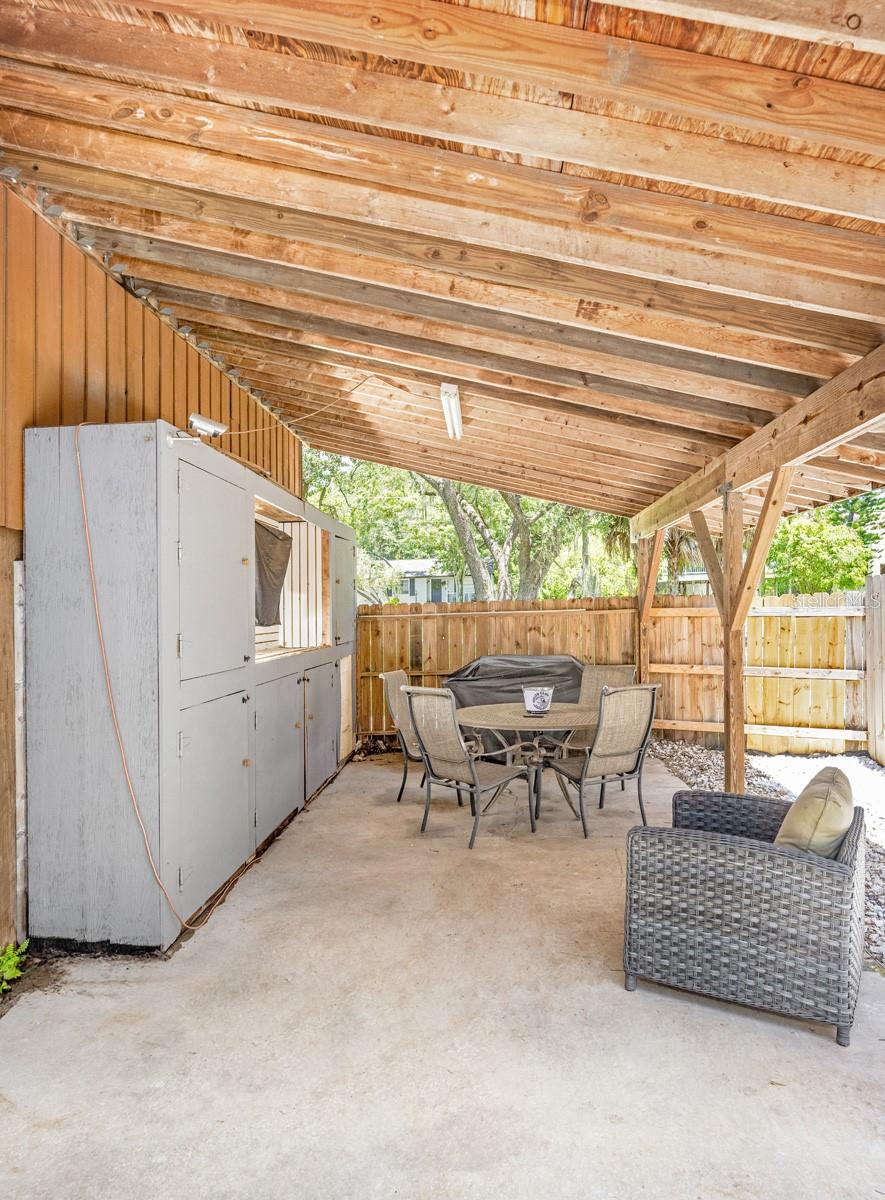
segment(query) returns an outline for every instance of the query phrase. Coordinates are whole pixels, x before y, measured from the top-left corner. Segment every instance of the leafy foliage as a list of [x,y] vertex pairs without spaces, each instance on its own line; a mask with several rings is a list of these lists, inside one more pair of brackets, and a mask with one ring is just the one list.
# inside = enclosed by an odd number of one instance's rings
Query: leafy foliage
[[0,993],[8,991],[12,981],[22,976],[24,963],[27,958],[28,939],[25,939],[20,945],[10,944],[0,950]]
[[804,593],[828,592],[861,588],[869,568],[871,554],[859,530],[843,521],[841,512],[834,514],[832,506],[782,520],[773,539],[768,558],[768,567],[774,578],[767,583],[768,591]]
[[[430,558],[456,577],[472,576],[478,598],[549,598],[634,593],[636,574],[627,518],[582,510],[471,485],[455,483],[381,465],[309,449],[304,454],[305,493],[310,501],[354,528],[359,549],[358,574],[360,589],[380,602],[396,598],[398,580],[390,559]],[[862,586],[873,548],[885,538],[885,489],[781,522],[770,551],[768,590],[809,592],[851,589]],[[678,574],[701,563],[696,542],[689,531],[671,528],[665,541],[663,558],[667,590],[678,591]]]
[[826,511],[835,523],[843,524],[856,531],[867,548],[875,549],[885,537],[885,489],[878,490],[831,504]]

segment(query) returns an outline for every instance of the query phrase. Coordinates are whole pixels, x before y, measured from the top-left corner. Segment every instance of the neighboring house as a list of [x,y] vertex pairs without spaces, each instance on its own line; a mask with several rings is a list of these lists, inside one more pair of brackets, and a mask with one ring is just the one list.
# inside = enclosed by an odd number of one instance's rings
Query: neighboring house
[[468,573],[462,579],[450,573],[446,573],[434,559],[409,559],[405,560],[390,560],[390,565],[400,576],[399,599],[401,603],[448,603],[474,600],[475,595],[473,580]]

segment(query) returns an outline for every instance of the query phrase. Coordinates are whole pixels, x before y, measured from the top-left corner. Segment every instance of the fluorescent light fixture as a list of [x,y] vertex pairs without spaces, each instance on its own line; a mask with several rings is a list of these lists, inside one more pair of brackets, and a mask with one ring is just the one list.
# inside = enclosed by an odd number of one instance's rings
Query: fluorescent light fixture
[[460,440],[463,432],[459,392],[458,385],[444,382],[440,386],[440,395],[448,436],[455,440]]
[[227,431],[228,427],[227,425],[204,416],[198,413],[190,413],[188,423],[189,428],[201,436],[218,437]]

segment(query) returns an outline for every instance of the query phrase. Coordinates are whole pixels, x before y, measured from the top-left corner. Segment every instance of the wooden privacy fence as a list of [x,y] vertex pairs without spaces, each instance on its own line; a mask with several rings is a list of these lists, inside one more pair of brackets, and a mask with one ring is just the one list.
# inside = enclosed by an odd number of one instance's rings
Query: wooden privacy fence
[[[745,636],[746,723],[749,748],[773,752],[807,753],[868,748],[880,762],[885,760],[885,577],[870,577],[865,592],[767,598],[751,610]],[[415,685],[437,686],[462,665],[484,654],[570,654],[589,663],[635,663],[638,640],[638,617],[636,597],[611,597],[568,601],[498,601],[455,604],[361,606],[358,611],[358,718],[360,735],[392,733],[378,673],[400,667]],[[661,684],[656,728],[673,736],[719,745],[723,729],[722,646],[720,618],[710,598],[695,596],[655,596],[649,635],[650,679]]]

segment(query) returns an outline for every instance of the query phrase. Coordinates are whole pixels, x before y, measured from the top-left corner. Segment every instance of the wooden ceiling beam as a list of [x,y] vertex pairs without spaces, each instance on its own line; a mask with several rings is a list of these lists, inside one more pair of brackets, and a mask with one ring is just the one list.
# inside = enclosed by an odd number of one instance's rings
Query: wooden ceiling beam
[[[412,78],[362,71],[346,66],[212,41],[208,54],[205,40],[83,16],[0,4],[0,53],[49,67],[66,66],[78,71],[99,72],[178,92],[205,91],[228,105],[248,106],[257,132],[266,130],[268,152],[287,119],[256,113],[256,104],[513,154],[570,162],[593,169],[616,172],[868,220],[885,220],[881,174],[868,168],[741,142],[670,129],[662,140],[658,128],[569,108],[486,94]],[[324,171],[342,154],[362,158],[365,170],[378,163],[369,136],[312,124],[305,152]],[[417,186],[424,148],[386,139],[385,177],[395,170]],[[508,168],[486,159],[477,175],[491,191]],[[82,119],[108,120],[92,96],[92,107],[81,106]],[[137,110],[111,113],[119,128],[138,119]],[[105,102],[112,102],[111,86],[105,78],[97,85]],[[197,134],[199,144],[211,145],[211,134],[205,126]],[[51,85],[44,103],[53,104],[61,85]],[[298,123],[287,122],[292,135]],[[476,169],[461,163],[462,172]]]
[[744,441],[701,470],[633,518],[631,526],[635,534],[644,536],[681,518],[687,513],[710,505],[724,489],[739,490],[755,484],[781,467],[794,466],[815,457],[881,424],[885,418],[885,348],[884,344]]
[[[538,319],[581,330],[609,335],[628,354],[659,362],[674,349],[697,354],[696,362],[721,363],[722,375],[802,394],[813,379],[813,387],[850,365],[858,355],[789,342],[640,305],[595,301],[557,292],[551,285],[541,290],[398,262],[380,255],[356,252],[350,238],[348,249],[217,224],[72,194],[43,192],[44,203],[80,227],[84,237],[113,255],[117,246],[154,246],[156,254],[200,249],[243,260],[247,263],[287,266],[356,286],[377,287],[407,294],[416,305],[423,297],[457,303],[470,313],[475,309]],[[116,241],[127,236],[136,242]]]
[[[449,449],[440,452],[428,447],[417,437],[381,437],[376,429],[360,435],[335,422],[326,422],[318,418],[304,423],[302,434],[313,447],[344,455],[487,487],[496,487],[517,492],[524,495],[590,509],[629,515],[635,505],[589,491],[581,492],[561,487],[539,472],[528,472],[500,463],[491,469],[487,464],[475,464]],[[284,407],[281,420],[297,434],[300,426],[296,413],[287,418]]]
[[[556,221],[498,211],[491,221],[488,210],[464,204],[459,196],[448,199],[407,194],[399,189],[190,147],[134,134],[94,128],[0,107],[0,146],[14,150],[26,149],[62,161],[237,198],[434,237],[447,232],[462,242],[498,252],[519,253],[657,282],[679,281],[682,285],[731,297],[786,304],[794,308],[862,320],[885,319],[885,268],[875,239],[786,220],[780,237],[760,226],[757,246],[723,251],[654,232],[645,233],[592,222],[592,201],[580,219]],[[801,242],[808,246],[805,263],[784,261],[778,247]],[[851,267],[837,265],[847,258],[864,277],[853,275]],[[675,199],[670,197],[657,210],[665,213]]]
[[[473,408],[473,418],[492,430],[504,428],[530,436],[547,451],[569,455],[582,463],[585,469],[596,466],[629,479],[634,477],[654,483],[658,493],[685,477],[685,469],[651,452],[640,454],[634,450],[605,445],[595,430],[586,430],[579,419],[559,418],[555,414],[499,399],[479,390],[461,389],[462,404]],[[316,368],[302,367],[287,370],[275,361],[256,365],[255,360],[228,353],[224,356],[229,364],[242,370],[244,376],[261,390],[269,390],[275,386],[286,386],[286,378],[293,379],[300,386],[309,386],[315,381],[327,378],[321,371],[335,369],[329,366]],[[422,387],[415,399],[433,396],[438,405],[438,391],[399,377],[393,370],[376,377],[397,387]],[[224,343],[210,339],[211,348],[225,349]],[[360,383],[349,376],[349,384]],[[353,392],[356,404],[359,393]]]
[[609,6],[715,25],[764,35],[848,48],[880,55],[885,54],[885,8],[879,0],[860,6],[860,12],[849,12],[850,5],[833,4],[830,0],[700,0],[606,0]]
[[[454,454],[459,460],[485,469],[494,478],[499,466],[518,469],[528,475],[550,476],[541,455],[531,453],[523,443],[492,442],[485,439],[478,446],[466,439],[454,450],[442,421],[431,420],[425,415],[419,418],[415,413],[397,414],[383,405],[383,397],[378,397],[378,405],[373,408],[337,406],[320,395],[281,392],[270,395],[269,404],[282,409],[304,431],[336,426],[346,438],[377,437],[418,438],[421,444],[443,458]],[[563,494],[595,497],[597,504],[605,495],[635,507],[660,494],[660,489],[624,481],[602,485],[567,469],[556,473],[556,482]]]
[[377,363],[395,365],[403,353],[433,365],[433,370],[454,381],[480,378],[498,394],[506,393],[530,403],[564,412],[578,411],[603,425],[614,425],[639,437],[662,445],[685,446],[713,454],[734,443],[734,439],[692,429],[676,419],[671,423],[659,418],[651,406],[643,417],[616,410],[621,398],[602,397],[593,391],[574,388],[568,392],[568,401],[563,399],[566,385],[551,377],[549,389],[535,376],[543,374],[538,367],[530,368],[531,390],[528,396],[519,379],[517,367],[529,368],[529,364],[513,363],[514,381],[506,387],[495,387],[494,372],[482,355],[473,356],[466,350],[431,342],[421,345],[419,339],[410,339],[376,330],[370,332],[358,327],[311,318],[309,314],[288,313],[281,309],[216,295],[191,293],[181,289],[164,287],[157,290],[154,297],[161,306],[170,308],[179,319],[189,320],[188,314],[201,312],[214,317],[232,317],[250,322],[260,334],[276,328],[292,335],[300,344],[341,349],[349,343],[361,356],[374,359]]
[[[549,362],[625,380],[773,412],[785,411],[797,398],[819,387],[823,379],[679,350],[577,328],[554,321],[521,318],[500,310],[441,298],[421,296],[383,284],[378,285],[238,255],[200,249],[140,235],[123,234],[81,224],[78,234],[100,254],[107,254],[110,267],[128,275],[165,281],[225,278],[252,285],[284,289],[319,300],[350,304],[404,316],[468,328],[474,338],[479,330],[494,336],[556,346],[556,352],[536,350],[537,356]],[[188,274],[150,274],[160,265]]]
[[[437,384],[451,378],[451,374],[420,367],[423,360],[400,354],[395,362],[385,362],[372,352],[377,348],[316,336],[307,341],[296,331],[265,325],[233,316],[185,309],[182,313],[186,328],[192,328],[194,336],[217,347],[234,363],[239,351],[272,352],[312,363],[331,362],[357,366],[366,373],[407,380],[431,381]],[[636,436],[630,427],[596,417],[590,409],[548,402],[545,397],[523,398],[522,394],[475,384],[467,379],[463,389],[501,404],[523,408],[534,416],[562,428],[583,429],[601,446],[650,462],[658,462],[687,473],[714,457],[708,447],[700,447],[671,430],[669,435]]]
[[[438,397],[428,397],[379,378],[356,390],[313,383],[268,381],[260,390],[275,402],[288,398],[295,402],[312,397],[316,407],[347,420],[368,417],[391,423],[391,427],[407,432],[420,429],[423,436],[433,437],[451,448]],[[458,448],[460,452],[493,462],[502,457],[517,459],[538,469],[549,470],[550,454],[555,449],[564,451],[557,464],[557,476],[575,487],[593,486],[593,477],[586,471],[580,446],[572,444],[572,454],[568,453],[568,443],[558,443],[551,437],[541,443],[523,423],[509,423],[487,417],[481,397],[461,397],[465,434]],[[620,494],[660,496],[667,488],[667,481],[630,475],[625,471],[609,473],[601,487]]]
[[[247,14],[238,0],[163,0],[163,10],[235,27],[245,26],[283,37],[461,71],[469,71],[556,91],[588,96],[657,111],[836,146],[845,145],[877,156],[881,150],[883,100],[875,91],[809,76],[636,41],[628,41],[571,27],[428,0],[385,0],[373,6],[370,21],[361,7],[330,0],[288,0],[285,5],[264,2],[251,5]],[[138,9],[138,0],[120,6]]]
[[[144,271],[131,277],[136,288],[148,287],[158,303],[196,303],[198,297],[208,293],[207,305],[214,306],[222,299],[258,306],[252,310],[257,319],[271,320],[270,310],[278,311],[284,319],[273,316],[275,322],[366,341],[495,373],[489,382],[528,390],[525,380],[536,380],[556,389],[562,399],[692,428],[730,438],[741,439],[769,420],[776,401],[778,411],[786,411],[795,398],[681,372],[670,372],[648,364],[637,370],[634,364],[539,341],[499,333],[487,334],[477,327],[447,323],[336,301],[323,300],[282,289],[132,259],[131,265]],[[768,403],[762,409],[755,402],[760,397]]]
[[507,253],[441,236],[425,237],[411,231],[373,225],[177,185],[102,168],[51,158],[31,148],[24,150],[7,146],[0,154],[0,162],[18,176],[18,187],[39,189],[42,196],[65,192],[114,203],[160,210],[193,220],[329,246],[358,253],[376,254],[400,264],[435,269],[517,287],[541,288],[577,298],[583,306],[596,302],[625,304],[788,341],[862,356],[885,339],[885,321],[864,322],[807,309],[800,312],[786,306],[599,270],[593,267],[526,254]]

